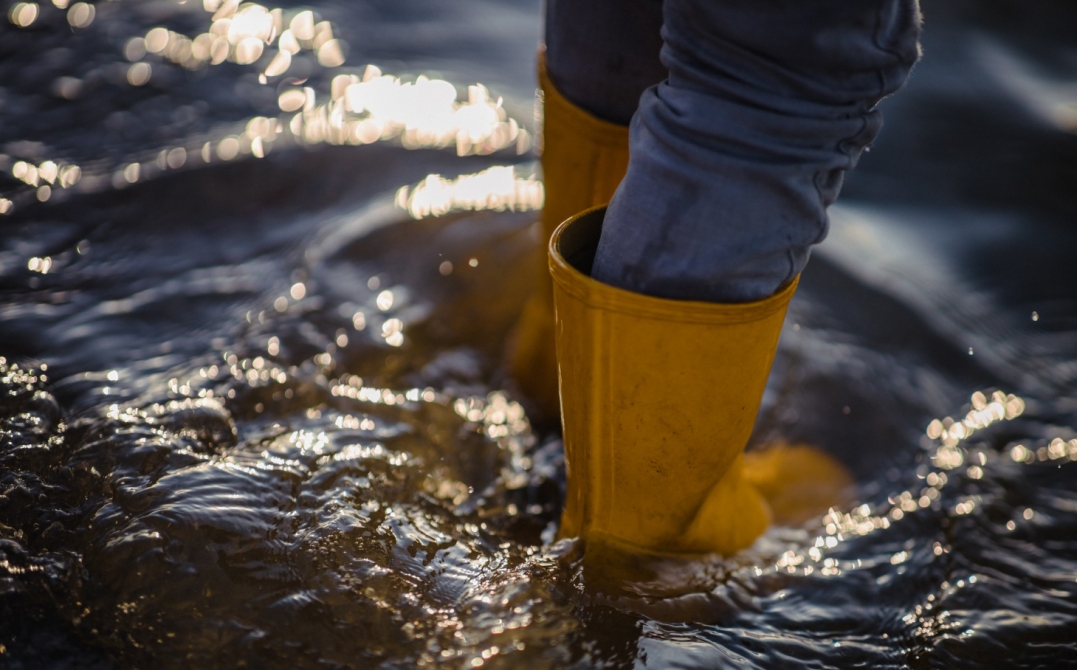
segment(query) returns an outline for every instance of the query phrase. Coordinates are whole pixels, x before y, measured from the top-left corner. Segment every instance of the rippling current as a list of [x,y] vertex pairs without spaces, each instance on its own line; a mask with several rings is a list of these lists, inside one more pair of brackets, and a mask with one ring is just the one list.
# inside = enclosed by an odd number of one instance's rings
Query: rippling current
[[718,667],[1077,668],[1077,282],[1074,278],[1077,156],[1077,54],[1070,31],[1077,14],[1062,2],[1031,9],[1012,1],[926,3],[925,55],[908,88],[886,104],[887,128],[847,185],[827,242],[817,249],[792,306],[753,442],[813,443],[843,459],[861,483],[858,502],[795,528],[773,527],[752,549],[726,559],[640,561],[617,583],[570,540],[554,542],[565,478],[559,434],[514,389],[501,363],[513,323],[543,261],[534,218],[543,196],[534,153],[533,57],[542,22],[536,2],[518,0],[320,2],[282,7],[214,0],[116,0],[5,4],[0,44],[0,666],[14,668]]

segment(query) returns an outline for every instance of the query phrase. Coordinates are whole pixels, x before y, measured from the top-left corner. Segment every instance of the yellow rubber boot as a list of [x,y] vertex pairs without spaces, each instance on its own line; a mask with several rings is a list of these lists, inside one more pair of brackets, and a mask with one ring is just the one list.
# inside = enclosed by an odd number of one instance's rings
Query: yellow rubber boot
[[852,504],[855,498],[855,481],[843,465],[822,451],[810,445],[775,443],[745,453],[744,478],[762,494],[770,507],[774,522],[789,526],[796,526],[823,515],[831,507],[843,508]]
[[[628,128],[598,118],[572,104],[553,85],[546,73],[544,55],[540,52],[538,73],[544,106],[542,163],[546,202],[541,217],[544,246],[557,226],[571,216],[586,209],[609,202],[626,171],[628,160]],[[549,274],[543,266],[539,286],[526,305],[516,329],[515,340],[510,356],[510,370],[521,388],[548,416],[556,416],[558,404],[553,325],[553,295]]]
[[662,299],[633,293],[595,281],[589,277],[605,211],[601,207],[572,218],[558,228],[550,243],[550,266],[554,284],[557,355],[568,486],[560,533],[638,550],[667,553],[733,553],[752,544],[769,524],[770,512],[762,494],[745,476],[743,453],[755,421],[795,281],[768,299],[750,303],[722,304]]

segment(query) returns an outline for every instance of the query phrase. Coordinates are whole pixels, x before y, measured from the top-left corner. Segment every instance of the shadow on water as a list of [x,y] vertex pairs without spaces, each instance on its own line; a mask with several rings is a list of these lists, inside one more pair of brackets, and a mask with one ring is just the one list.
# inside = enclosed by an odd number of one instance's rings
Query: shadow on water
[[[501,365],[514,321],[544,262],[533,210],[541,193],[530,145],[531,66],[540,13],[532,3],[319,3],[271,14],[254,5],[118,1],[87,8],[11,4],[0,34],[0,153],[0,665],[13,668],[242,667],[1051,667],[1077,666],[1073,628],[1077,621],[1077,362],[1077,284],[1068,278],[1077,242],[1072,234],[1077,52],[1068,43],[1073,9],[1053,2],[1036,13],[1009,1],[928,6],[925,56],[907,90],[887,103],[887,129],[846,186],[828,241],[817,249],[792,306],[754,440],[817,443],[849,464],[861,484],[858,503],[796,528],[775,527],[741,556],[686,561],[609,555],[555,539],[565,479],[557,433],[534,425]],[[286,27],[296,40],[288,71],[270,75]]]

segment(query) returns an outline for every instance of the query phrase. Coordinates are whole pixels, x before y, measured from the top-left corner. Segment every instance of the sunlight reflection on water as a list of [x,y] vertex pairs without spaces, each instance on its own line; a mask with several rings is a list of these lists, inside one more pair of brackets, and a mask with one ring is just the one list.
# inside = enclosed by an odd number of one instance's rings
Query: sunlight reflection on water
[[[13,177],[33,189],[0,194],[0,214],[10,214],[16,207],[51,200],[54,186],[91,193],[109,187],[120,189],[171,170],[194,167],[189,158],[200,158],[202,165],[245,157],[263,158],[275,148],[327,144],[344,147],[394,140],[407,149],[454,148],[458,155],[485,155],[510,150],[521,156],[532,148],[530,132],[504,110],[501,99],[493,99],[483,84],[466,86],[465,99],[458,101],[457,87],[447,81],[419,74],[412,82],[382,72],[377,66],[367,65],[360,74],[339,74],[332,79],[327,102],[318,103],[315,87],[302,85],[307,79],[279,82],[278,104],[283,114],[275,118],[256,116],[238,125],[243,130],[218,132],[183,146],[166,147],[126,158],[119,165],[84,167],[64,159],[50,159],[37,164],[0,155],[0,167],[9,166]],[[343,44],[334,35],[330,21],[316,22],[313,11],[272,9],[250,2],[206,0],[203,7],[211,16],[208,30],[192,38],[160,26],[124,41],[123,55],[130,63],[124,78],[131,87],[144,87],[153,80],[153,64],[146,59],[169,62],[191,71],[226,62],[261,68],[259,82],[264,86],[286,74],[293,56],[306,49],[316,54],[318,65],[330,71],[344,65]],[[19,3],[8,12],[11,23],[23,29],[34,23],[40,10],[36,3]],[[93,6],[79,2],[67,11],[72,27],[87,28],[93,21]],[[82,82],[68,77],[55,86],[61,97],[76,97]],[[279,49],[273,56],[263,51],[275,42]],[[533,207],[535,195],[523,198]]]
[[[55,651],[59,663],[163,667],[519,667],[744,666],[993,667],[1004,657],[1043,668],[1072,652],[1075,535],[1072,331],[1063,275],[1039,303],[1005,302],[1000,284],[972,285],[959,262],[985,259],[991,239],[1034,227],[995,210],[966,212],[966,229],[948,209],[917,230],[924,213],[879,205],[835,208],[831,237],[813,260],[791,313],[759,431],[838,449],[860,463],[861,500],[796,526],[774,526],[750,549],[735,557],[646,557],[629,580],[611,584],[572,540],[554,542],[565,475],[557,434],[534,425],[499,367],[508,331],[542,261],[533,223],[544,195],[532,152],[528,79],[503,100],[490,68],[459,76],[446,52],[361,60],[345,41],[364,20],[385,31],[392,12],[370,19],[351,4],[276,9],[254,3],[70,3],[13,3],[1,31],[21,39],[26,76],[0,91],[10,132],[1,148],[0,251],[0,631],[3,656]],[[1071,130],[1063,81],[1029,77],[988,53],[985,58],[1041,121],[1022,141]],[[470,8],[469,25],[493,25],[530,58],[533,39],[486,15],[502,11],[533,27],[536,8],[489,2]],[[407,5],[397,41],[421,41],[462,9]],[[1028,280],[1012,240],[1000,245],[1004,282]],[[939,61],[923,62],[910,86],[921,85]],[[1034,270],[1069,267],[1063,254]],[[999,106],[983,104],[973,118],[987,118]],[[54,638],[18,637],[27,627]],[[936,192],[964,181],[937,179]]]

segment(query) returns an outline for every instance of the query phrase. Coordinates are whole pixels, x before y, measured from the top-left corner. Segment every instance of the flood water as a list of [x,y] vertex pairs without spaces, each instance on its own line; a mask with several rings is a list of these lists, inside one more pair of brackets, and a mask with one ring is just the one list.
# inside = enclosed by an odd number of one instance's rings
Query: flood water
[[192,0],[103,0],[95,3],[7,3],[0,31],[0,566],[0,668],[624,668],[1077,668],[1077,236],[1077,50],[1072,37],[1077,11],[1063,2],[927,2],[923,58],[906,90],[885,104],[887,125],[834,207],[831,236],[814,254],[789,315],[754,440],[810,442],[843,459],[861,483],[858,502],[795,528],[776,527],[738,557],[641,565],[632,581],[612,584],[572,541],[554,542],[565,480],[559,435],[512,386],[502,363],[511,327],[544,259],[534,220],[543,195],[534,150],[534,47],[541,33],[540,7],[532,0],[318,2],[275,6]]

